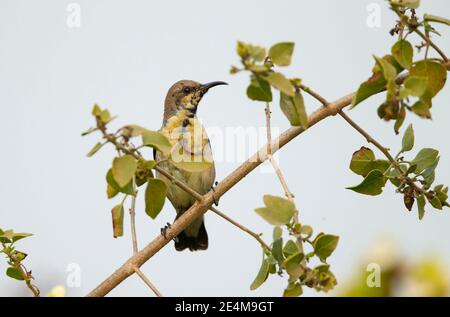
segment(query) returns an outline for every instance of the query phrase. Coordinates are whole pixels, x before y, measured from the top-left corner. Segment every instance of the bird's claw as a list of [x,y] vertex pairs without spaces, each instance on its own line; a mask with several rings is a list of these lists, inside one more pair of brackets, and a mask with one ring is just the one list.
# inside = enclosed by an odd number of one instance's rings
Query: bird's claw
[[162,228],[161,229],[161,235],[166,239],[167,239],[166,234],[167,230],[171,228],[171,224],[167,222],[167,224]]
[[219,185],[218,184],[217,180],[214,185],[211,188],[212,192],[213,190],[213,194],[212,198],[213,196],[214,205],[217,206],[218,206],[219,202],[219,201],[220,200],[216,199],[215,194],[215,186]]

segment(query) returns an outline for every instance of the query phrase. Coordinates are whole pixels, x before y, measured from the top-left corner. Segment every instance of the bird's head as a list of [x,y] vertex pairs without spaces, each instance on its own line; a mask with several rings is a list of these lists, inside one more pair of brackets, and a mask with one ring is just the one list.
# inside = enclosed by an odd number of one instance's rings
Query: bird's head
[[169,90],[166,97],[165,102],[165,109],[164,116],[166,119],[175,112],[183,109],[187,110],[193,114],[195,114],[199,103],[203,96],[207,93],[210,88],[220,85],[226,85],[227,83],[220,81],[215,81],[205,84],[201,84],[195,81],[187,80],[182,80],[174,84]]

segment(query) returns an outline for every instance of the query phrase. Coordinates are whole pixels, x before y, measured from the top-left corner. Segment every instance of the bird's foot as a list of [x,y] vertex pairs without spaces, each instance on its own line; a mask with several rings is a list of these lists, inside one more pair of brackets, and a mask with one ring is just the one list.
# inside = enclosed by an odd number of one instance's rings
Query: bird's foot
[[219,185],[218,184],[217,180],[214,185],[213,185],[211,189],[213,192],[213,197],[214,205],[217,206],[218,206],[219,202],[219,199],[216,198],[215,193],[215,186]]
[[171,224],[169,223],[168,223],[162,228],[161,229],[161,235],[166,239],[167,239],[166,234],[167,230],[171,228]]

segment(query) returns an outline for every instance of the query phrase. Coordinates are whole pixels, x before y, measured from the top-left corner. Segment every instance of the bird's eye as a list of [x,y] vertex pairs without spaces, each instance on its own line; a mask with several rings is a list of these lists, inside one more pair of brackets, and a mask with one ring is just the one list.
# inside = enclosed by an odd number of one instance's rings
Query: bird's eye
[[186,93],[186,94],[191,92],[191,88],[189,87],[184,87],[183,91]]

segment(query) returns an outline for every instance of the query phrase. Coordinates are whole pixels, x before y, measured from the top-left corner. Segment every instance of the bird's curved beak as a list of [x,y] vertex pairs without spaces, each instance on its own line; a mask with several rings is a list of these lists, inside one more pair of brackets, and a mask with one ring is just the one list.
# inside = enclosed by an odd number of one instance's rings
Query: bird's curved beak
[[228,85],[228,83],[221,81],[215,81],[211,82],[208,83],[200,85],[201,90],[205,93],[211,88],[220,85]]

